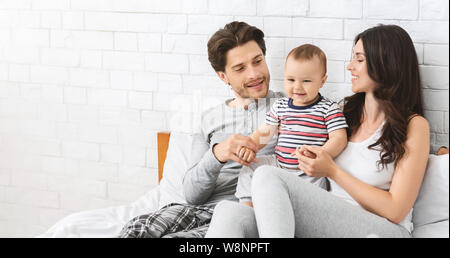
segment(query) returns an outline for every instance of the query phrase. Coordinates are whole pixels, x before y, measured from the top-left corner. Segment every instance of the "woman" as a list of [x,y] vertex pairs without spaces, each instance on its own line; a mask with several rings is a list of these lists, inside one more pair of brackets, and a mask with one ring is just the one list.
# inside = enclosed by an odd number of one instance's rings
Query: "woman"
[[[345,150],[333,161],[326,152],[315,146],[303,146],[301,151],[296,153],[299,160],[299,167],[309,176],[330,178],[331,191],[327,192],[277,168],[263,166],[256,170],[252,183],[253,209],[231,202],[221,202],[216,207],[207,237],[322,237],[411,237],[412,226],[411,217],[412,209],[419,191],[426,168],[429,151],[429,125],[423,114],[422,97],[417,57],[413,43],[406,31],[396,25],[380,25],[360,33],[355,37],[352,60],[346,68],[352,73],[352,90],[355,94],[344,99],[344,113],[349,126],[348,133],[349,143]],[[309,151],[312,155],[303,155]]]

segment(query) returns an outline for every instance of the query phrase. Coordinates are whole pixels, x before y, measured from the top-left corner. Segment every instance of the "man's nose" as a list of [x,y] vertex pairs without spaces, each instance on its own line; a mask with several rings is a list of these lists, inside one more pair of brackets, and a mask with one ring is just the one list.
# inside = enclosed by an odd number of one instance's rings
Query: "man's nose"
[[258,71],[255,67],[251,66],[249,66],[248,71],[248,78],[250,79],[254,79],[258,78]]

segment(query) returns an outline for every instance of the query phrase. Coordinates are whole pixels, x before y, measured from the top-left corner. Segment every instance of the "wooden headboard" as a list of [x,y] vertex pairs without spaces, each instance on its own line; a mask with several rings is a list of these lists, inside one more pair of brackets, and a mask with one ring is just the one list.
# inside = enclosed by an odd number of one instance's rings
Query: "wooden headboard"
[[157,135],[158,155],[158,184],[161,180],[163,175],[163,170],[167,152],[169,145],[170,133],[168,132],[158,132]]

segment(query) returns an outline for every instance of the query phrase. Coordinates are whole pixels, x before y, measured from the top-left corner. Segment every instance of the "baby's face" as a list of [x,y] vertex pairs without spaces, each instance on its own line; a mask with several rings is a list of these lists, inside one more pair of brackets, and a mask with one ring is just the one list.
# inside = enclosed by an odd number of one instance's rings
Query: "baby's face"
[[327,78],[325,74],[321,63],[318,57],[315,57],[310,60],[296,60],[292,57],[288,58],[285,65],[284,80],[284,84],[285,92],[289,97],[293,99],[293,104],[297,106],[307,106],[313,104],[318,98],[318,92],[325,82]]

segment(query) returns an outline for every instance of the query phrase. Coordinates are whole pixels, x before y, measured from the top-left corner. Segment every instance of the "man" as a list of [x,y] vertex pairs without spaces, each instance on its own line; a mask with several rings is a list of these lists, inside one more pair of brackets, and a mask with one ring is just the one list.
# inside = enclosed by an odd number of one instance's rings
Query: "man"
[[[122,230],[119,237],[205,237],[215,204],[222,200],[236,200],[234,194],[236,189],[237,179],[242,165],[250,165],[237,157],[238,152],[241,147],[247,147],[257,152],[256,144],[248,137],[264,120],[265,114],[270,106],[270,99],[281,97],[281,93],[274,93],[269,90],[270,77],[265,58],[266,51],[263,32],[257,28],[242,22],[231,22],[214,34],[208,42],[208,59],[221,80],[232,88],[235,98],[202,114],[201,132],[195,135],[194,143],[189,168],[184,177],[183,186],[187,204],[170,204],[153,213],[139,216],[131,220]],[[276,142],[276,137],[257,153],[262,154],[273,154]]]

